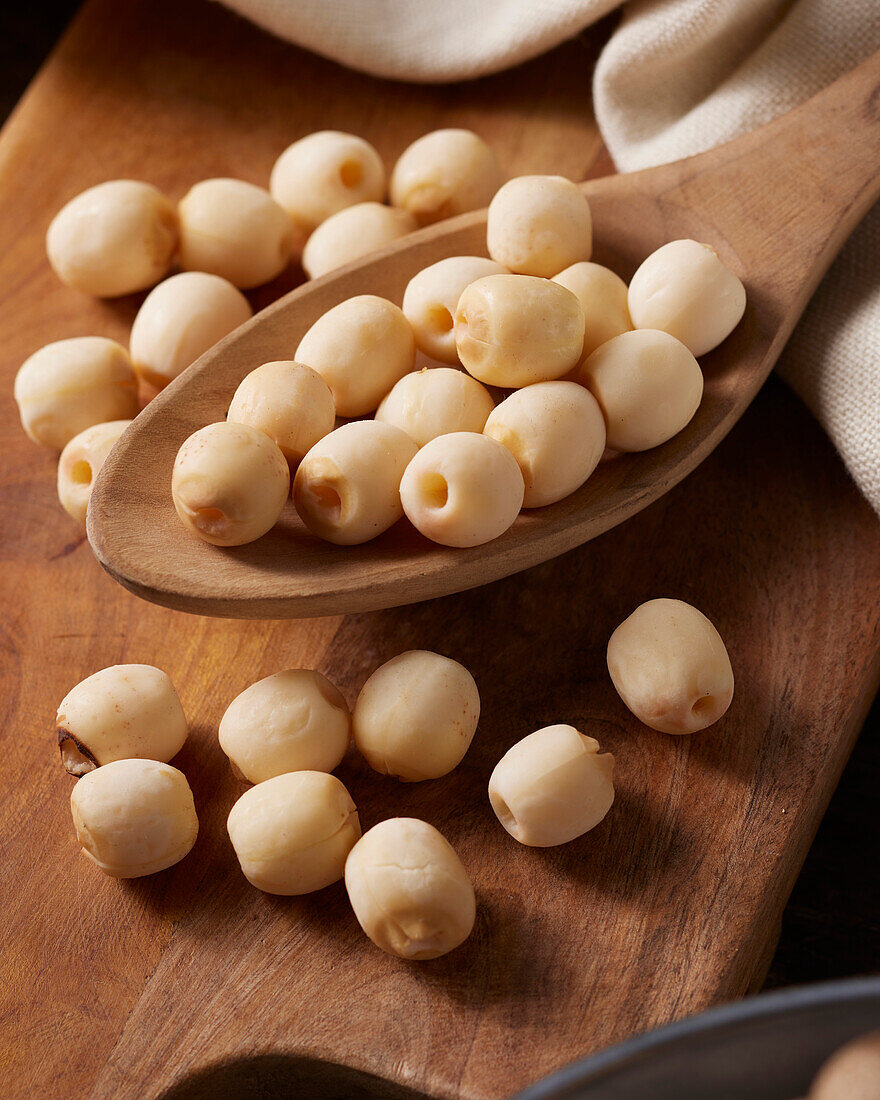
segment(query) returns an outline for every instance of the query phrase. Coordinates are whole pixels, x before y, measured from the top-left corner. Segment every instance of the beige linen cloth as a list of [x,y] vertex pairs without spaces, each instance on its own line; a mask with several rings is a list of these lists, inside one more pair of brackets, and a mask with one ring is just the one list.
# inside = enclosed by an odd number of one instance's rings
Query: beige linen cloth
[[[594,109],[605,142],[620,171],[635,170],[700,152],[764,123],[808,97],[880,48],[880,0],[631,0],[594,70]],[[547,51],[618,6],[616,0],[225,0],[228,4],[273,33],[355,68],[380,76],[415,81],[453,81],[497,71]],[[808,404],[838,448],[852,476],[876,511],[880,512],[880,207],[876,207],[858,228],[815,295],[780,361],[780,372]]]

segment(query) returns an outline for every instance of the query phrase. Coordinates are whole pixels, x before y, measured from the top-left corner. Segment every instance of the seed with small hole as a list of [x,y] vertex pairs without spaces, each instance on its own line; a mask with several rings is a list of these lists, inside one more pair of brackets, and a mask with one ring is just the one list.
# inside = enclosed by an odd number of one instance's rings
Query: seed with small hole
[[506,273],[507,269],[490,259],[474,256],[455,256],[443,259],[417,273],[408,283],[404,293],[402,308],[413,329],[418,347],[428,356],[443,363],[457,366],[459,362],[454,333],[454,315],[460,298],[465,289],[476,280],[489,275]]
[[536,731],[512,746],[496,765],[489,780],[489,800],[504,829],[519,842],[530,846],[545,847],[566,843],[594,828],[605,816],[613,803],[614,791],[612,779],[614,759],[609,753],[599,753],[599,742],[568,725],[554,725]]
[[278,520],[288,495],[290,480],[288,464],[279,448],[264,432],[244,424],[222,421],[201,429],[189,437],[180,448],[173,467],[171,488],[175,508],[183,524],[205,541],[221,546],[235,546],[251,542],[265,534]]
[[293,499],[298,513],[309,530],[328,541],[342,545],[352,545],[365,542],[381,534],[401,518],[400,481],[407,464],[416,452],[416,444],[399,428],[381,421],[365,420],[346,424],[325,436],[311,449],[300,464],[293,482]]
[[327,218],[348,206],[365,202],[381,202],[385,193],[385,170],[379,155],[373,146],[358,136],[336,131],[319,131],[294,142],[280,155],[271,172],[270,191],[274,199],[286,210],[297,230],[301,244]]
[[717,721],[729,707],[734,691],[733,671],[724,642],[710,620],[693,606],[675,599],[654,599],[638,607],[612,634],[607,651],[608,668],[615,687],[624,703],[641,722],[659,731],[672,734],[689,734],[703,729]]
[[522,506],[524,489],[523,477],[516,460],[503,445],[485,435],[461,431],[436,437],[422,447],[406,468],[400,487],[401,500],[407,517],[423,535],[443,545],[462,547],[480,545],[500,536],[512,525]]
[[84,528],[87,510],[94,482],[105,460],[116,442],[131,422],[130,420],[117,420],[91,426],[75,436],[65,447],[60,456],[57,477],[57,487],[59,499],[66,512]]

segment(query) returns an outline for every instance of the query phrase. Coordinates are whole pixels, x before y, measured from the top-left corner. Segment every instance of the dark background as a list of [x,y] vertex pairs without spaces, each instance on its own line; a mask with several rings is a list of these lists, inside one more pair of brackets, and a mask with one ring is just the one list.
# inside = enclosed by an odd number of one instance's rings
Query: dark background
[[[880,779],[880,703],[876,701],[813,845],[784,914],[781,939],[767,979],[767,988],[880,971],[880,828],[878,822]],[[0,121],[4,120],[78,7],[78,0],[41,0],[19,7],[0,0]]]

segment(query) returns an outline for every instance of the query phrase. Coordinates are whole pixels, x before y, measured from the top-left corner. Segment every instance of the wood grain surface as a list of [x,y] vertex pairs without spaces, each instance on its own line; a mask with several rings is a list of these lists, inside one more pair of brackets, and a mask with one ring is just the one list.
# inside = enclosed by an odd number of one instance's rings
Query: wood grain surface
[[[773,380],[720,448],[686,481],[624,526],[548,564],[473,592],[399,610],[293,623],[207,620],[144,604],[112,583],[54,499],[54,458],[23,437],[11,398],[12,375],[27,353],[51,339],[90,332],[123,338],[138,301],[94,303],[55,283],[43,256],[42,235],[53,211],[73,192],[109,176],[147,177],[177,196],[202,175],[232,174],[262,182],[283,144],[307,130],[333,125],[365,134],[389,160],[415,135],[438,124],[472,125],[492,140],[509,171],[558,171],[576,177],[608,169],[591,117],[586,77],[602,39],[601,30],[511,74],[450,88],[407,88],[364,78],[272,41],[209,3],[91,0],[0,138],[0,439],[4,451],[0,734],[5,745],[0,830],[4,939],[0,962],[0,1092],[5,1097],[181,1098],[275,1095],[500,1098],[581,1054],[760,985],[786,898],[876,687],[880,608],[880,529],[816,425],[786,389]],[[216,743],[216,724],[231,697],[261,675],[299,664],[321,668],[351,700],[377,663],[412,645],[436,648],[468,664],[480,684],[484,717],[472,749],[456,773],[434,783],[405,787],[371,773],[353,755],[340,769],[367,826],[388,815],[413,812],[443,829],[472,873],[480,902],[476,933],[458,952],[426,965],[384,957],[359,932],[340,885],[304,899],[269,898],[247,886],[225,836],[225,816],[240,791]],[[202,828],[194,853],[169,872],[124,884],[102,877],[77,853],[67,803],[72,783],[58,762],[53,733],[54,707],[73,682],[119,660],[157,663],[172,675],[192,723],[191,739],[177,761],[193,785]],[[640,601],[661,594],[690,599],[714,619],[729,644],[738,690],[727,719],[700,737],[675,740],[642,728],[623,710],[603,669],[604,646],[612,627]],[[496,826],[484,793],[490,767],[514,739],[552,720],[579,723],[618,756],[618,799],[606,821],[584,839],[557,851],[521,849]]]
[[854,227],[880,194],[876,149],[880,143],[880,114],[872,108],[880,89],[880,52],[811,100],[766,126],[701,155],[644,171],[585,182],[594,222],[593,258],[628,280],[645,257],[670,240],[692,238],[711,245],[744,282],[749,296],[744,316],[730,337],[701,360],[705,385],[699,409],[685,428],[662,446],[603,463],[579,490],[550,506],[522,511],[510,529],[488,544],[464,549],[443,547],[418,534],[405,519],[363,546],[334,547],[308,532],[290,500],[272,531],[249,545],[223,549],[201,541],[178,521],[169,490],[175,457],[185,440],[203,425],[222,420],[242,378],[261,363],[289,359],[308,329],[328,310],[356,295],[373,292],[400,304],[408,281],[419,271],[451,255],[486,255],[486,212],[481,210],[428,228],[288,294],[221,341],[150,403],[108,458],[95,485],[89,510],[88,536],[97,558],[112,576],[136,594],[179,610],[229,617],[293,618],[379,609],[455,593],[519,572],[586,542],[631,517],[689,474],[730,430],[765,381],[811,294]]

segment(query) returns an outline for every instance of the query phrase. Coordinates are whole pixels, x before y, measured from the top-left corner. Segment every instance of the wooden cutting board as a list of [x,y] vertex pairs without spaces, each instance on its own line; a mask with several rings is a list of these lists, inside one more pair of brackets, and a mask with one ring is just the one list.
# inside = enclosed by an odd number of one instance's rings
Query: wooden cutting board
[[[236,175],[265,184],[273,158],[292,139],[317,128],[347,128],[372,140],[390,163],[412,138],[439,125],[472,126],[489,138],[509,172],[551,171],[577,178],[610,170],[591,115],[588,78],[609,24],[512,73],[452,87],[413,88],[362,77],[274,41],[210,3],[90,0],[0,137],[0,439],[2,443],[2,633],[0,866],[4,940],[0,960],[0,1092],[5,1098],[386,1097],[500,1098],[587,1052],[761,985],[781,911],[877,685],[880,621],[880,528],[815,423],[788,390],[774,380],[720,449],[686,483],[624,526],[553,562],[477,591],[419,606],[344,618],[278,623],[202,620],[139,602],[100,573],[83,538],[56,505],[53,456],[24,438],[11,397],[13,374],[28,353],[51,339],[94,332],[124,339],[138,300],[97,303],[59,285],[46,264],[41,241],[51,214],[77,190],[111,176],[145,177],[177,196],[202,176]],[[350,701],[375,665],[409,647],[437,648],[472,668],[484,699],[480,731],[461,768],[438,782],[407,786],[371,774],[353,755],[339,771],[358,803],[364,828],[394,813],[423,816],[447,834],[473,875],[480,905],[475,933],[464,947],[435,963],[409,964],[382,955],[359,932],[340,884],[301,900],[262,896],[242,878],[225,834],[225,815],[240,791],[216,742],[216,725],[230,699],[253,680],[287,666],[317,666],[341,686]],[[106,879],[77,853],[67,804],[72,782],[60,767],[52,729],[55,705],[75,681],[122,660],[156,663],[172,674],[192,723],[191,740],[177,760],[193,785],[202,826],[195,851],[173,870],[132,883]],[[738,693],[721,725],[693,739],[673,739],[640,727],[620,705],[603,667],[610,630],[641,601],[661,594],[691,600],[718,622],[733,657]],[[520,848],[497,827],[484,793],[489,771],[508,745],[536,727],[559,721],[577,723],[617,754],[618,798],[608,819],[586,838],[560,849]],[[263,304],[296,279],[293,274],[253,297]]]

